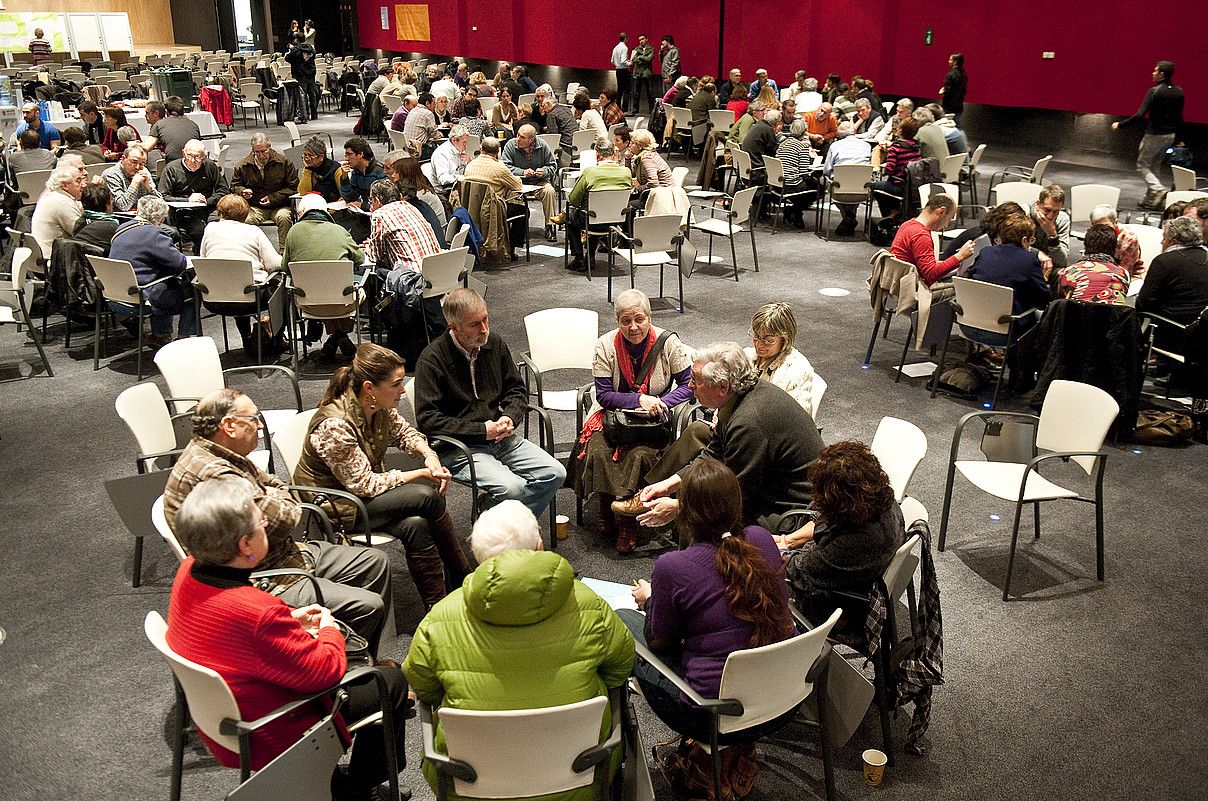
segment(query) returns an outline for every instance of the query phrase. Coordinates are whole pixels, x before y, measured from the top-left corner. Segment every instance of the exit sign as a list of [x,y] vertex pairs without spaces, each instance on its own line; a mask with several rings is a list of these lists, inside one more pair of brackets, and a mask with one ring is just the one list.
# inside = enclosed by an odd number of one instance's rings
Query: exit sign
[[927,47],[933,45],[933,29],[927,28],[924,35],[924,43]]

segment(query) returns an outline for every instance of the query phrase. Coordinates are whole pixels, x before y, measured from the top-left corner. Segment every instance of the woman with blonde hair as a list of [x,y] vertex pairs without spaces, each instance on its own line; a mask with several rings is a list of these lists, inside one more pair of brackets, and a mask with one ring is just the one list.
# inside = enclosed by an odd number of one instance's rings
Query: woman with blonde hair
[[670,169],[663,157],[658,153],[653,134],[645,129],[638,129],[631,134],[632,169],[634,176],[634,188],[638,191],[644,191],[658,187],[670,186],[672,178]]
[[755,99],[763,103],[766,108],[779,108],[779,100],[775,92],[770,84],[765,84],[760,91]]
[[816,395],[822,394],[817,390],[825,388],[825,384],[814,371],[808,359],[793,346],[798,328],[792,308],[788,303],[772,302],[760,306],[752,318],[750,331],[753,347],[744,348],[745,353],[755,367],[758,377],[780,387],[791,396],[814,418],[817,413]]

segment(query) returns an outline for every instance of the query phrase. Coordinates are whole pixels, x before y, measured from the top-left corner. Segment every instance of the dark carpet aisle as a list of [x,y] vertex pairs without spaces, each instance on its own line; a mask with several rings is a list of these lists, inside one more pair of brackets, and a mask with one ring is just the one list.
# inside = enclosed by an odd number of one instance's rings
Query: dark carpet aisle
[[[946,684],[937,690],[925,757],[903,756],[876,791],[862,782],[860,752],[881,742],[874,713],[835,758],[840,799],[1001,799],[1202,798],[1208,700],[1203,688],[1205,628],[1199,609],[1207,566],[1199,508],[1206,491],[1204,446],[1173,449],[1110,446],[1106,478],[1107,582],[1094,581],[1094,521],[1089,507],[1069,504],[1045,507],[1043,540],[1022,536],[1012,603],[1000,599],[1010,528],[1010,507],[958,484],[948,550],[936,556],[945,623]],[[147,610],[165,611],[176,560],[161,542],[148,540],[141,588],[131,589],[132,542],[102,490],[101,481],[133,473],[134,441],[114,411],[114,397],[134,382],[133,358],[92,370],[88,336],[65,353],[59,326],[48,346],[57,377],[28,376],[36,354],[26,335],[6,325],[0,335],[0,395],[0,503],[8,546],[0,564],[0,624],[8,633],[0,649],[0,799],[161,799],[169,794],[167,730],[173,695],[168,670],[142,634]],[[808,233],[759,231],[760,273],[753,273],[748,241],[739,241],[740,282],[715,269],[701,269],[686,283],[687,313],[656,307],[655,321],[694,345],[746,337],[751,311],[767,300],[791,301],[800,323],[799,346],[829,385],[818,420],[827,442],[849,437],[870,442],[881,416],[905,417],[926,431],[930,448],[910,490],[929,510],[937,531],[951,433],[960,416],[978,405],[941,396],[930,401],[921,379],[892,380],[906,325],[896,320],[889,341],[879,341],[870,370],[859,366],[872,328],[864,281],[873,247],[864,241],[825,242]],[[534,255],[532,262],[485,274],[492,325],[516,349],[524,348],[523,315],[542,308],[573,305],[598,310],[603,331],[613,322],[602,277],[592,282],[563,270],[560,258]],[[822,797],[821,766],[809,736],[791,728],[787,739],[767,744],[752,801]],[[584,575],[619,581],[650,575],[652,555],[617,558],[611,544],[595,538],[589,516],[559,549]],[[184,798],[221,799],[238,779],[193,746],[186,759]],[[1131,171],[1103,172],[1054,163],[1049,176],[1064,185],[1101,180],[1124,185],[1124,207],[1142,193]],[[391,547],[400,631],[413,631],[420,608],[399,549]],[[289,405],[286,386],[275,378],[240,382],[263,409]],[[419,726],[408,723],[408,781],[420,799],[432,796],[419,774]],[[303,401],[313,408],[334,365],[303,364]],[[984,166],[1031,162],[1037,155],[990,147]],[[354,120],[330,114],[315,126],[342,143]],[[468,493],[453,487],[450,508],[468,535]],[[666,732],[644,713],[647,744],[666,738]],[[247,152],[248,130],[229,135],[235,158]],[[557,440],[570,441],[574,420],[561,417]],[[658,289],[655,275],[644,274],[637,285],[651,295]],[[903,714],[894,726],[900,744],[910,719]],[[558,503],[573,511],[574,496],[563,490]],[[217,319],[206,323],[206,333],[220,339]],[[841,298],[819,293],[825,287],[848,290]],[[274,127],[268,133],[280,145],[285,131]],[[244,364],[241,353],[231,353],[225,363]]]

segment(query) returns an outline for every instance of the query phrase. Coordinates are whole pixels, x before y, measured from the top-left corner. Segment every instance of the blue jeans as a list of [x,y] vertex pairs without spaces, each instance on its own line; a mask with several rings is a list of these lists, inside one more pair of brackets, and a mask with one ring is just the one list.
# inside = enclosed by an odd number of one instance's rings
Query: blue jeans
[[[192,336],[197,334],[197,321],[195,304],[191,300],[187,300],[182,304],[179,314],[178,332],[180,336]],[[150,320],[150,329],[153,334],[169,336],[172,334],[172,322],[173,314],[166,314],[146,313]],[[137,315],[137,308],[109,301],[109,308],[120,316],[127,317],[133,317]]]
[[[478,485],[496,501],[513,499],[522,502],[537,517],[541,516],[565,481],[566,471],[562,464],[537,445],[516,432],[501,441],[471,449]],[[449,469],[455,479],[462,482],[469,481],[469,462],[461,451],[453,450],[441,455],[442,464]]]

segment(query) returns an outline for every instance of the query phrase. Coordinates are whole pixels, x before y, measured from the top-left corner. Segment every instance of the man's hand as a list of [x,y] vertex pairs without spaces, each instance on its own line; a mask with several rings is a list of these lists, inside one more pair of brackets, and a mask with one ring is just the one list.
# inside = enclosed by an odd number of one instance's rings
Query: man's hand
[[202,193],[194,192],[188,197],[188,201],[192,203],[206,203],[206,198]]
[[648,511],[636,518],[641,525],[649,527],[658,527],[669,523],[677,517],[679,512],[679,503],[677,499],[666,497],[660,497],[644,503]]
[[632,590],[632,596],[639,610],[643,609],[651,593],[651,586],[648,580],[640,579],[635,581]]
[[509,417],[503,416],[497,421],[488,421],[485,423],[487,439],[493,442],[497,442],[511,435],[514,431],[514,427],[513,423]]
[[1119,128],[1119,122],[1117,121],[1118,122],[1113,122],[1111,125],[1111,129],[1114,130],[1118,130]]
[[974,252],[974,244],[970,241],[966,241],[961,247],[956,254],[958,261],[963,261],[971,257]]
[[251,199],[253,194],[252,190],[248,188],[241,189],[240,195],[246,200]]
[[645,487],[639,492],[639,496],[642,502],[645,503],[652,500],[670,495],[679,484],[679,479],[677,475],[672,477]]

